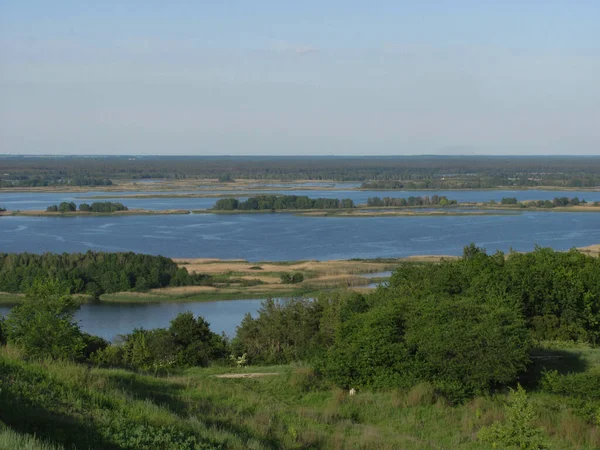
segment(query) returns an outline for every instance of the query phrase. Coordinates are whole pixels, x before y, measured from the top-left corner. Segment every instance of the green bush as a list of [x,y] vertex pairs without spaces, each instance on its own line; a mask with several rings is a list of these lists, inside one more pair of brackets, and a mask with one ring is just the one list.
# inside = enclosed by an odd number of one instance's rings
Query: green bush
[[6,343],[6,338],[5,323],[5,319],[2,317],[0,317],[0,345],[5,345]]
[[293,274],[289,273],[283,273],[280,275],[280,279],[282,284],[295,284],[300,283],[304,280],[304,276],[301,272],[297,272]]
[[114,345],[98,350],[92,357],[93,362],[99,365],[125,367],[137,369],[158,371],[175,367],[208,366],[211,362],[225,358],[227,354],[227,345],[223,337],[210,331],[208,323],[201,317],[194,318],[192,312],[180,313],[173,319],[169,328],[165,329],[160,328],[151,330],[135,329],[132,333],[122,336],[123,343],[119,345]]
[[519,385],[517,389],[510,392],[508,402],[505,408],[505,422],[496,422],[488,427],[482,428],[478,434],[478,439],[484,442],[489,443],[495,448],[531,450],[545,449],[542,430],[534,427],[533,424],[535,417],[533,406],[527,397],[526,391]]
[[580,373],[571,373],[564,375],[559,374],[558,370],[551,370],[543,373],[541,386],[544,391],[585,400],[600,401],[600,372],[596,371],[592,371]]
[[74,314],[80,307],[68,294],[68,288],[55,281],[40,282],[36,281],[29,290],[24,302],[12,308],[5,321],[7,341],[21,348],[26,356],[35,358],[76,359],[80,358],[86,345],[82,334],[78,326],[74,321]]

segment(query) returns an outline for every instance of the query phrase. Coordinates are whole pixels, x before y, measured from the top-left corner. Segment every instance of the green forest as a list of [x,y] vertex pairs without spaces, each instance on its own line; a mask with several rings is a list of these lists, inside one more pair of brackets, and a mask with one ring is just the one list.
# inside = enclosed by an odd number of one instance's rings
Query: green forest
[[23,253],[17,254],[0,253],[0,292],[21,293],[26,292],[36,281],[59,280],[70,294],[86,294],[98,298],[101,294],[127,291],[145,291],[149,289],[170,286],[199,285],[211,283],[210,277],[199,274],[189,274],[185,268],[178,268],[176,263],[167,257],[136,254],[132,252],[120,253],[88,252],[84,253],[42,254]]
[[[82,332],[73,317],[79,306],[70,295],[71,287],[62,275],[30,282],[25,302],[13,308],[0,326],[0,339],[6,346],[0,350],[0,443],[29,443],[33,448],[188,449],[245,448],[412,448],[596,449],[600,444],[600,260],[573,250],[564,253],[541,247],[530,253],[489,253],[471,244],[460,259],[431,263],[405,263],[394,272],[389,282],[368,294],[343,290],[324,292],[312,299],[266,300],[256,317],[246,316],[231,339],[215,334],[204,319],[185,312],[174,318],[168,327],[154,330],[137,329],[112,344]],[[244,375],[259,372],[269,377],[221,379],[218,374]]]
[[167,179],[213,179],[225,183],[235,179],[282,180],[328,180],[366,182],[363,188],[376,189],[446,189],[493,188],[499,186],[532,187],[538,186],[591,187],[600,185],[600,157],[580,157],[432,156],[356,157],[257,157],[140,156],[68,157],[44,158],[12,156],[2,156],[0,160],[4,172],[0,175],[0,187],[24,187],[70,185],[85,186],[103,186],[121,180]]
[[218,200],[215,204],[212,209],[225,211],[230,210],[282,210],[289,209],[293,210],[300,209],[338,209],[342,208],[347,209],[356,207],[351,199],[336,199],[320,198],[312,199],[307,196],[285,195],[261,195],[259,196],[251,197],[244,201],[233,198],[226,198]]

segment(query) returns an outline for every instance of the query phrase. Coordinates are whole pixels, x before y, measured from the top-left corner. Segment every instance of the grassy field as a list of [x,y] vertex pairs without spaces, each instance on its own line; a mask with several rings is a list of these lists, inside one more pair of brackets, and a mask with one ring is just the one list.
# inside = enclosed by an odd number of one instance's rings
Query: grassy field
[[[300,365],[237,368],[224,367],[196,368],[158,377],[114,369],[105,369],[58,362],[23,362],[15,350],[9,347],[0,350],[1,399],[0,420],[7,428],[0,427],[0,449],[28,448],[35,449],[68,448],[143,448],[306,449],[488,449],[491,445],[478,441],[477,434],[482,427],[504,419],[505,393],[476,398],[463,405],[451,406],[427,385],[421,384],[410,389],[385,392],[359,392],[355,397],[321,382],[310,368]],[[534,352],[532,369],[523,380],[535,409],[535,426],[542,428],[545,441],[553,449],[596,449],[600,447],[600,431],[594,419],[586,419],[574,401],[561,395],[541,393],[538,381],[544,367],[589,374],[600,374],[600,350],[584,346],[546,345]],[[277,375],[250,378],[217,378],[218,373],[278,373]]]

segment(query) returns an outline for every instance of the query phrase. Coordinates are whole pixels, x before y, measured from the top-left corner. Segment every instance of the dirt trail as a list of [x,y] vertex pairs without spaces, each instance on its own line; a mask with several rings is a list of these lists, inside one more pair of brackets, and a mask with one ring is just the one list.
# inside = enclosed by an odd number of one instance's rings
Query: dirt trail
[[270,372],[265,373],[247,373],[227,374],[215,375],[215,377],[220,378],[234,379],[245,378],[256,378],[268,376],[276,376],[280,375],[280,373],[272,372]]

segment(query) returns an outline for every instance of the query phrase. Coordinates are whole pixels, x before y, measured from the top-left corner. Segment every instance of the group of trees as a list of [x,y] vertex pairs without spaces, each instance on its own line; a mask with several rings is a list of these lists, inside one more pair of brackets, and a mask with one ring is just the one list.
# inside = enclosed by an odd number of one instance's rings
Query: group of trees
[[334,199],[320,198],[312,199],[307,196],[285,195],[261,195],[259,196],[251,197],[244,201],[233,198],[226,198],[218,200],[212,208],[216,210],[274,210],[297,209],[324,209],[355,208],[354,202],[350,199]]
[[503,197],[500,203],[503,205],[516,205],[522,208],[532,207],[539,208],[550,208],[570,206],[575,206],[588,203],[584,199],[580,199],[577,197],[570,198],[568,197],[556,197],[552,200],[540,200],[523,202],[519,202],[516,197]]
[[250,363],[283,363],[298,360],[309,360],[325,378],[344,388],[355,387],[382,389],[411,386],[424,381],[432,384],[449,399],[458,401],[514,381],[527,367],[530,350],[535,340],[564,340],[600,344],[600,260],[575,251],[561,252],[538,248],[533,253],[489,254],[474,246],[468,246],[462,259],[433,264],[406,264],[396,270],[387,287],[366,296],[355,293],[323,295],[313,300],[293,300],[286,302],[266,302],[256,318],[247,316],[239,327],[232,345],[237,353],[247,353]]
[[140,291],[169,286],[198,285],[211,284],[212,280],[210,276],[194,273],[190,274],[185,268],[178,268],[177,264],[167,257],[129,253],[109,253],[88,251],[87,253],[58,254],[46,253],[41,255],[28,253],[14,254],[0,254],[0,291],[17,293],[25,292],[33,285],[35,280],[60,280],[74,294],[87,294],[97,297],[102,294],[133,290]]
[[[93,202],[91,205],[87,203],[81,203],[79,206],[79,211],[85,212],[102,213],[110,213],[120,211],[127,211],[129,208],[118,202]],[[47,212],[57,212],[64,213],[77,211],[77,205],[73,202],[62,202],[58,205],[52,205],[47,208]]]
[[181,313],[172,320],[169,327],[151,330],[137,329],[130,333],[121,337],[121,343],[112,345],[100,338],[83,332],[75,321],[74,316],[80,306],[69,294],[69,285],[55,280],[40,281],[36,280],[28,290],[25,301],[12,309],[5,320],[0,320],[0,343],[8,342],[19,347],[27,357],[61,359],[93,362],[97,364],[143,370],[158,370],[178,367],[205,366],[214,361],[226,359],[227,343],[223,336],[219,336],[211,331],[207,322],[201,317],[195,317],[191,312]]
[[211,331],[208,323],[201,317],[195,317],[190,311],[178,315],[172,320],[168,328],[159,328],[151,330],[135,329],[132,333],[121,336],[121,343],[104,347],[91,356],[93,362],[101,365],[123,367],[141,370],[152,370],[156,371],[179,367],[207,366],[212,362],[225,359],[227,355],[227,342],[225,338]]
[[430,197],[428,196],[422,197],[420,196],[416,197],[412,196],[407,198],[396,198],[384,197],[383,199],[379,197],[368,197],[367,206],[378,207],[388,207],[393,206],[393,207],[416,206],[445,206],[458,204],[456,200],[450,200],[445,196],[434,195]]
[[32,176],[24,175],[14,175],[9,179],[0,179],[0,188],[23,187],[36,187],[59,186],[108,186],[112,185],[112,180],[105,178],[77,177],[70,179],[65,179],[41,175]]

